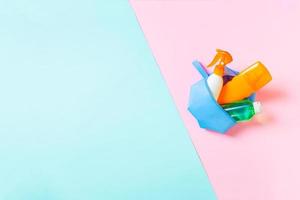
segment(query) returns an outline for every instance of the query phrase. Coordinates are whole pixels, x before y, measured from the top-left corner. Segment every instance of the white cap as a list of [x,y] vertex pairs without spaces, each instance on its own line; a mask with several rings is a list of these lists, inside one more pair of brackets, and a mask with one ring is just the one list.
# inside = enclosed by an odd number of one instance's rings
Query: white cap
[[262,107],[260,102],[253,102],[253,106],[255,114],[260,113],[262,111]]

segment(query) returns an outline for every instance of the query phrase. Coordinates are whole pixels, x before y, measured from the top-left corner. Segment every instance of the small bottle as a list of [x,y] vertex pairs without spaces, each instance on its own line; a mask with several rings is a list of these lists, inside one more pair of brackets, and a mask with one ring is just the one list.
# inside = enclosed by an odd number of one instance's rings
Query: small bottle
[[219,96],[223,86],[223,82],[224,66],[222,65],[217,65],[214,70],[214,71],[207,79],[207,83],[210,90],[215,99],[216,100],[217,100]]
[[233,102],[235,103],[226,104],[222,105],[223,109],[236,121],[239,122],[244,121],[248,121],[256,114],[261,112],[261,106],[260,102],[253,102],[249,100],[241,100],[243,101]]
[[265,66],[260,62],[257,62],[252,65],[241,72],[230,81],[223,86],[221,93],[218,99],[218,103],[220,104],[224,104],[233,102],[238,101],[244,99],[248,97],[253,93],[261,88],[273,79],[271,75]]
[[215,66],[213,73],[207,78],[207,83],[210,90],[215,100],[218,100],[220,94],[223,86],[223,81],[224,69],[225,65],[232,61],[232,57],[228,52],[218,49],[217,48],[217,53],[212,61],[208,66],[209,67]]

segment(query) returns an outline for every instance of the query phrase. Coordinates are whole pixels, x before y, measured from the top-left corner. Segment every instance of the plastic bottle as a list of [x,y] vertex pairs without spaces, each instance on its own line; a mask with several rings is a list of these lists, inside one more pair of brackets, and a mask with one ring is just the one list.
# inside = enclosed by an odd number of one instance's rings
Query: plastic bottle
[[208,66],[209,67],[211,67],[216,64],[216,65],[213,72],[207,79],[207,83],[210,90],[215,99],[218,100],[220,94],[223,86],[223,81],[224,69],[225,65],[232,61],[232,57],[228,52],[218,49],[217,48],[217,53],[213,60]]
[[222,105],[223,109],[237,122],[246,121],[250,120],[254,115],[260,112],[261,112],[261,106],[260,102],[253,102],[249,100],[241,100],[243,101],[233,102],[235,103],[226,104]]
[[246,69],[241,72],[230,81],[226,84],[223,87],[220,95],[218,99],[219,104],[224,104],[233,102],[238,101],[244,99],[248,97],[253,93],[261,88],[273,79],[271,75],[265,66],[260,62],[257,62],[252,65]]
[[212,94],[215,99],[216,100],[217,100],[220,94],[223,84],[223,79],[222,77],[224,73],[224,67],[221,65],[217,65],[214,70],[214,71],[207,79],[207,83],[210,90]]

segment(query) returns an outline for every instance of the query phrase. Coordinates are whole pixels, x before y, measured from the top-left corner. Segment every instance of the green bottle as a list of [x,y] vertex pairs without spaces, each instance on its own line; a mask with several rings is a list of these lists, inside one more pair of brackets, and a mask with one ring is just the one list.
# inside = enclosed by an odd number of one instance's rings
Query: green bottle
[[237,122],[246,121],[250,120],[255,114],[261,112],[261,106],[260,102],[253,102],[249,100],[242,100],[240,101],[234,102],[229,104],[225,104],[221,105],[226,112]]

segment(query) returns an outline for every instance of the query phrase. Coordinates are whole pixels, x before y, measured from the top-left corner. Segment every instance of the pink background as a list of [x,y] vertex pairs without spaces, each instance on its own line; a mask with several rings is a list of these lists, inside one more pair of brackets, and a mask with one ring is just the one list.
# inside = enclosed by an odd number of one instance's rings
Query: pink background
[[[300,2],[296,0],[279,0],[267,1],[253,0],[249,1],[233,0],[163,1],[133,0],[131,2],[147,39],[180,113],[184,121],[219,200],[269,200],[300,199],[300,155],[300,133],[299,129],[300,121],[300,95],[299,91],[300,83],[300,66],[299,62],[300,54],[300,26]],[[206,64],[214,57],[216,47],[227,50],[233,55],[234,60],[230,67],[237,69],[242,69],[260,59],[269,69],[273,76],[273,81],[258,92],[258,100],[263,104],[263,113],[257,116],[252,122],[241,124],[235,127],[226,135],[209,132],[200,128],[195,120],[187,110],[187,105],[190,86],[201,78],[191,64],[195,58]]]

